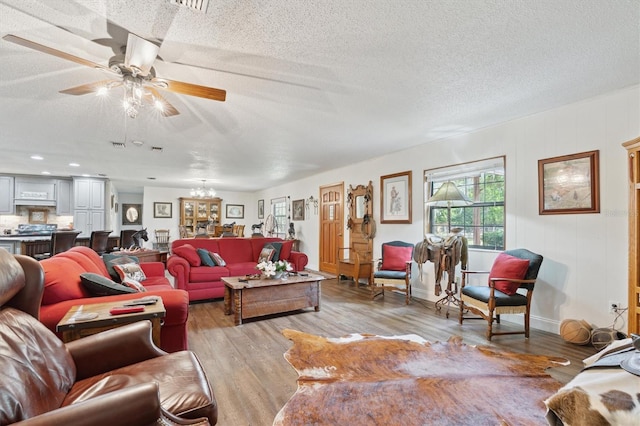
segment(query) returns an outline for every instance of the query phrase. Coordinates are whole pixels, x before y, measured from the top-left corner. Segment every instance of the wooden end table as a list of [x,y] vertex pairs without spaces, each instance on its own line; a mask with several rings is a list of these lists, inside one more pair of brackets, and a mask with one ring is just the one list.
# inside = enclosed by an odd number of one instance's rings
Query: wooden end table
[[[109,312],[112,308],[121,306],[129,300],[73,306],[56,326],[56,331],[61,332],[63,342],[69,342],[84,337],[127,324],[142,320],[150,320],[152,324],[152,338],[156,346],[160,347],[160,341],[161,319],[166,316],[166,311],[161,298],[154,305],[144,305],[145,309],[144,312],[140,312],[127,314],[111,315]],[[88,320],[76,320],[76,316],[80,313],[96,313],[98,317]],[[140,297],[143,297],[143,292]]]
[[321,290],[320,282],[326,278],[319,275],[308,274],[307,276],[293,275],[283,279],[262,279],[241,281],[245,277],[223,277],[222,280],[225,284],[225,295],[224,299],[226,315],[234,314],[235,325],[240,325],[244,319],[262,316],[313,307],[316,312],[320,310]]

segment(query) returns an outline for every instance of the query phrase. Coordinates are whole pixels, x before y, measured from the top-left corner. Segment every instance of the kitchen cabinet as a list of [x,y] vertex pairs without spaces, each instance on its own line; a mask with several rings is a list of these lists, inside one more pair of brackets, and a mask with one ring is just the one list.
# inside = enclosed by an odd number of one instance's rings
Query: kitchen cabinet
[[60,179],[56,181],[56,214],[59,216],[68,216],[73,214],[72,203],[72,192],[73,182],[70,180],[64,179]]
[[14,202],[14,178],[11,176],[0,176],[0,214],[7,214],[12,215],[15,213]]
[[81,231],[81,236],[85,237],[90,236],[91,232],[95,230],[104,230],[106,219],[105,180],[86,178],[74,178],[73,183],[73,201],[74,229]]
[[222,199],[217,198],[180,198],[180,225],[184,226],[188,233],[195,234],[199,227],[205,227],[210,224],[216,225],[220,223],[222,204]]

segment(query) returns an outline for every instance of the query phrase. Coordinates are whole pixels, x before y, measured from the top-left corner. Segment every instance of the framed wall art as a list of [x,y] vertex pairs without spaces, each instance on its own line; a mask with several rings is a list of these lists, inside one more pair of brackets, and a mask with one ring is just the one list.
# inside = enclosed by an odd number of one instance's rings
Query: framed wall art
[[142,225],[142,204],[126,204],[122,203],[122,225]]
[[411,198],[412,190],[412,171],[408,171],[389,175],[381,176],[380,180],[381,202],[381,223],[396,224],[408,224],[412,223],[412,202]]
[[48,215],[48,210],[44,209],[29,209],[28,212],[29,216],[28,219],[28,223],[31,224],[45,224],[47,223]]
[[228,204],[226,206],[226,218],[229,219],[244,219],[244,205]]
[[262,200],[258,200],[258,219],[263,219],[264,217],[264,199],[260,199]]
[[539,209],[539,215],[560,214],[600,213],[599,198],[599,150],[539,160],[538,165]]
[[154,202],[154,218],[172,218],[172,203],[170,202]]
[[292,220],[297,221],[304,220],[305,218],[305,200],[303,199],[299,199],[301,200],[296,200],[292,201]]

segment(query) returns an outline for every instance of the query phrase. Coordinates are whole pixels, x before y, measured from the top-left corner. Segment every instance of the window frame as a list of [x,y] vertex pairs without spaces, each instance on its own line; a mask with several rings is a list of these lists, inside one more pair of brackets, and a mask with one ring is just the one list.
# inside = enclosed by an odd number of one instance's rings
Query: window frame
[[[277,224],[277,231],[273,236],[281,238],[285,238],[289,224],[288,211],[288,197],[282,197],[271,199],[271,211]],[[284,214],[279,214],[282,212]]]
[[[451,228],[462,227],[461,233],[467,237],[470,248],[482,250],[502,251],[505,247],[506,237],[506,156],[497,156],[448,166],[424,170],[424,230],[425,234],[445,235],[448,231],[446,222],[444,226],[440,220],[437,224],[435,219],[438,214],[446,217],[447,206],[435,206],[428,204],[429,197],[435,193],[440,184],[449,180],[454,181],[459,188],[473,203],[469,206],[451,207]],[[477,195],[485,195],[487,185],[501,184],[498,190],[502,192],[502,200],[486,201],[482,199],[475,200],[469,195],[474,193],[473,189],[481,188]],[[492,224],[486,222],[492,218],[487,217],[495,207],[502,209],[501,220]],[[487,176],[502,176],[501,180],[486,180]],[[501,241],[496,237],[502,236]],[[495,234],[492,239],[490,233]]]

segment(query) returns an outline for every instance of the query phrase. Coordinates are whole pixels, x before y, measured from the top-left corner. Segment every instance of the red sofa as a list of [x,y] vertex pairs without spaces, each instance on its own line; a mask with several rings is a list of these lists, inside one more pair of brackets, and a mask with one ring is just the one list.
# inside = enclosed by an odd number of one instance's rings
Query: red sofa
[[[110,279],[108,271],[101,257],[93,250],[87,247],[77,246],[65,252],[56,255],[40,262],[45,274],[44,292],[40,309],[40,320],[46,327],[55,332],[56,326],[72,306],[115,301],[124,301],[141,297],[140,293],[92,297],[81,283],[80,274],[87,272],[96,273]],[[147,291],[142,296],[156,295],[162,298],[166,313],[161,330],[161,348],[168,352],[175,352],[188,349],[187,340],[188,296],[185,291],[174,289],[165,275],[164,266],[161,262],[148,262],[139,264],[147,277],[142,283]]]
[[[188,291],[190,301],[204,300],[224,297],[224,284],[221,280],[222,277],[247,275],[257,273],[256,266],[260,253],[265,245],[272,242],[278,242],[282,243],[279,260],[288,260],[295,271],[303,271],[308,262],[308,257],[304,253],[292,251],[293,241],[270,237],[258,238],[199,238],[174,240],[172,244],[172,254],[167,261],[167,270],[175,279],[175,287]],[[210,252],[218,253],[226,262],[226,266],[204,266],[197,256],[180,253],[176,253],[176,249],[184,245],[199,249],[205,249]]]

